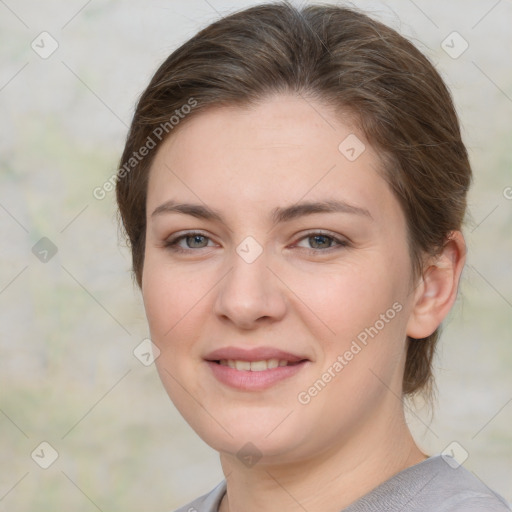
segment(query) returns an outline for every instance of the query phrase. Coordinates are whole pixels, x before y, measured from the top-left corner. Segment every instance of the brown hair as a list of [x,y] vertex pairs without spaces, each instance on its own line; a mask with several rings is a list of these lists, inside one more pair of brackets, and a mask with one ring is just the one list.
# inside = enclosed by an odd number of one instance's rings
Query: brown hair
[[[322,102],[340,111],[352,113],[369,142],[384,156],[383,173],[401,205],[407,220],[410,251],[415,277],[422,271],[423,256],[436,254],[448,240],[451,231],[460,229],[466,209],[466,195],[471,179],[471,170],[466,149],[461,139],[458,119],[448,90],[440,76],[425,56],[397,32],[359,12],[337,6],[311,5],[298,10],[285,2],[256,6],[227,16],[206,27],[171,54],[159,68],[139,100],[129,132],[117,177],[116,191],[120,215],[132,252],[133,272],[140,287],[142,279],[145,246],[147,181],[152,161],[162,141],[191,117],[213,105],[248,105],[274,93],[296,93]],[[409,339],[402,392],[409,396],[419,390],[432,391],[432,362],[439,334],[438,330],[423,340]]]

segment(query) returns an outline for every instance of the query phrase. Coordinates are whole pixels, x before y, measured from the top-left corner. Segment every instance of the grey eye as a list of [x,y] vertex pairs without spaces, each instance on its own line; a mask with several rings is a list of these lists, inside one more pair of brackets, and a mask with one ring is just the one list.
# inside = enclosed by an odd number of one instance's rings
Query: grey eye
[[185,240],[188,248],[202,248],[207,246],[208,244],[208,239],[206,236],[197,234],[193,235],[184,237]]
[[333,238],[329,236],[318,234],[320,235],[309,236],[308,238],[309,244],[310,242],[311,247],[317,249],[328,248],[332,246]]

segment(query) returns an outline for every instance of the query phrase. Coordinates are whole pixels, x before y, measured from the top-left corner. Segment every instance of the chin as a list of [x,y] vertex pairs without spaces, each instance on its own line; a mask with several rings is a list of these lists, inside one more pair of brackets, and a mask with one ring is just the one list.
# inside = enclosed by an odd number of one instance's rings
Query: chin
[[307,438],[304,426],[296,425],[291,423],[287,426],[281,425],[276,428],[277,423],[274,416],[273,430],[268,428],[265,421],[261,423],[244,421],[229,423],[229,427],[225,430],[215,422],[202,422],[196,425],[191,418],[185,418],[204,442],[222,455],[230,455],[244,462],[245,457],[257,459],[259,464],[271,464],[291,462],[305,456]]

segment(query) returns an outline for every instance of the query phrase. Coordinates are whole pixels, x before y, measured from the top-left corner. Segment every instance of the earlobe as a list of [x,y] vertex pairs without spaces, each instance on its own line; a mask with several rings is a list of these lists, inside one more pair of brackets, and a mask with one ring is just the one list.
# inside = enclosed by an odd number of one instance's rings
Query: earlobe
[[436,330],[447,315],[456,299],[460,277],[465,263],[466,247],[463,235],[460,231],[453,231],[449,235],[441,253],[434,257],[427,264],[415,292],[415,299],[407,327],[407,335],[412,338],[420,339],[428,337]]

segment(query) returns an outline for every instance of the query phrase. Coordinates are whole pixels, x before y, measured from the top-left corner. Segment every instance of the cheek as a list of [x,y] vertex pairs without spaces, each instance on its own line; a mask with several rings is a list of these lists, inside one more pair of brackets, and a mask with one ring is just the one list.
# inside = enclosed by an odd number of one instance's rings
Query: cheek
[[[328,272],[318,272],[314,274],[297,273],[294,280],[289,276],[294,291],[308,307],[301,306],[303,313],[301,322],[309,323],[309,330],[315,334],[318,362],[323,372],[331,372],[324,377],[329,380],[331,375],[336,375],[323,397],[316,400],[318,406],[326,406],[330,400],[338,401],[340,395],[344,397],[345,407],[353,409],[355,415],[358,408],[364,408],[362,404],[372,404],[386,389],[381,380],[399,392],[401,372],[404,363],[407,317],[407,287],[404,283],[404,269],[408,259],[396,256],[396,264],[384,259],[369,259],[366,264],[339,266]],[[318,378],[323,378],[319,369]],[[314,385],[314,379],[309,384]]]
[[144,305],[153,341],[162,351],[169,345],[175,345],[177,340],[188,337],[185,331],[189,331],[194,322],[192,321],[194,316],[200,308],[200,304],[204,301],[210,288],[208,281],[191,272],[184,272],[149,256],[145,263],[142,286]]
[[405,298],[406,289],[400,272],[395,271],[383,262],[368,261],[368,264],[351,265],[350,262],[316,272],[287,271],[286,281],[294,292],[297,308],[304,311],[303,319],[310,318],[312,323],[316,323],[316,331],[326,340],[334,342],[348,341],[367,328],[373,326],[382,314],[395,317],[396,311],[392,309],[395,302],[402,304]]
[[155,363],[165,389],[173,402],[186,418],[191,414],[190,393],[194,396],[199,395],[196,382],[188,376],[194,374],[198,359],[195,353],[200,349],[194,341],[199,337],[199,327],[202,323],[199,317],[201,308],[205,303],[205,297],[212,286],[195,275],[178,270],[165,262],[159,261],[159,256],[148,255],[145,264],[142,286],[143,300],[150,331],[151,339],[161,352]]

